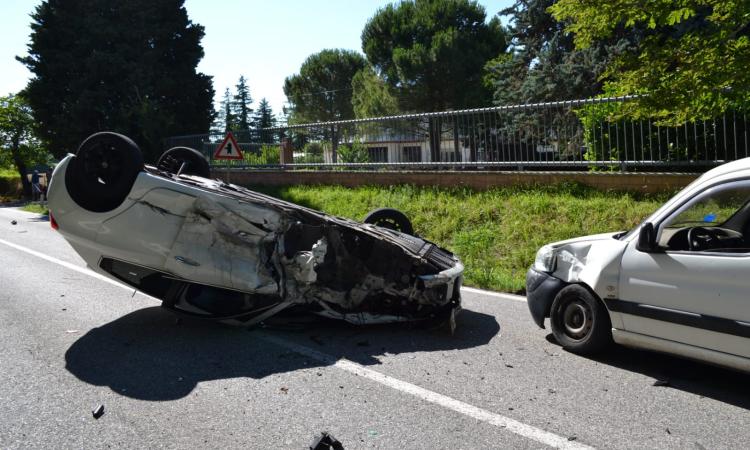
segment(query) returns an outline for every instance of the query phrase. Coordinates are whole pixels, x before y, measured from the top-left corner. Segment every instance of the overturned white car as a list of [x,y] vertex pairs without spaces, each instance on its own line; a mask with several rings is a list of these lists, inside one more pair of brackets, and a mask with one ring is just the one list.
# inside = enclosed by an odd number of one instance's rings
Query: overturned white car
[[91,268],[163,301],[165,308],[191,315],[246,325],[256,324],[284,310],[300,310],[357,324],[409,321],[437,321],[453,326],[456,312],[460,310],[460,290],[463,268],[457,257],[429,242],[411,235],[411,225],[404,215],[394,210],[378,210],[368,216],[365,224],[332,216],[210,178],[207,162],[197,151],[183,147],[167,150],[155,167],[145,166],[138,146],[123,135],[103,131],[84,140],[76,154],[65,157],[54,171],[48,194],[51,222]]
[[548,316],[554,336],[562,346],[574,352],[589,353],[600,350],[613,340],[624,345],[670,353],[750,372],[750,204],[750,157],[715,168],[706,173],[680,192],[632,231],[584,237],[546,245],[538,251],[534,265],[527,273],[528,306],[535,322],[542,328]]

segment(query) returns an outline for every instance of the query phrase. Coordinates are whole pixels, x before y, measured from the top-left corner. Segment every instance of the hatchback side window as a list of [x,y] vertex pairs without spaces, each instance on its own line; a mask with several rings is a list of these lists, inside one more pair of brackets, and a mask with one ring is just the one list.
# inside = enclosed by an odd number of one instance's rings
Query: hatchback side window
[[750,205],[750,182],[743,181],[718,186],[708,189],[677,210],[660,225],[659,246],[668,251],[739,253],[750,252]]

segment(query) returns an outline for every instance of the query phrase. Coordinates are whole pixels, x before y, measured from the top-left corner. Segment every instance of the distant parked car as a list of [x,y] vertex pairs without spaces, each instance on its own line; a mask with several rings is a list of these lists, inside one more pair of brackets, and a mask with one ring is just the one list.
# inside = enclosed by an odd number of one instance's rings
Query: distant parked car
[[632,231],[583,237],[546,245],[538,251],[535,262],[527,274],[528,307],[534,320],[541,328],[548,317],[555,338],[563,347],[577,353],[591,353],[601,350],[612,341],[624,345],[673,354],[750,372],[750,218],[750,157],[720,166],[706,173],[671,199]]
[[438,321],[454,325],[455,312],[459,311],[463,267],[458,257],[414,235],[408,218],[398,211],[387,209],[376,210],[361,223],[333,216],[210,178],[209,165],[199,152],[182,146],[166,151],[155,166],[144,165],[139,146],[123,135],[105,132],[93,135],[83,142],[75,155],[66,156],[55,169],[49,191],[50,221],[93,269],[161,300],[166,308],[189,315],[248,325],[258,323],[284,310],[304,311],[357,324],[409,321]]

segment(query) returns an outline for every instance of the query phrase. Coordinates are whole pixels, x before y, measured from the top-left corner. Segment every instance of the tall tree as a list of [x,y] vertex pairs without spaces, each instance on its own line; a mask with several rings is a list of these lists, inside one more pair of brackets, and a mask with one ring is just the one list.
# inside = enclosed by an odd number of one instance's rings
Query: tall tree
[[[486,105],[490,99],[490,94],[482,82],[483,69],[487,61],[501,53],[506,47],[505,33],[497,16],[487,22],[485,9],[472,0],[404,0],[381,9],[368,21],[362,33],[362,45],[368,60],[379,74],[394,90],[400,109],[408,111],[436,111]],[[439,121],[430,121],[430,140],[433,159],[439,157],[441,127]]]
[[213,90],[211,77],[196,72],[196,66],[204,54],[200,42],[204,34],[203,27],[191,22],[183,5],[184,0],[135,0],[124,2],[105,0],[74,1],[68,0],[45,0],[34,10],[29,55],[20,59],[34,75],[24,93],[34,111],[41,135],[56,157],[75,149],[79,142],[93,132],[104,130],[118,131],[134,138],[141,147],[147,160],[154,160],[158,155],[162,138],[172,135],[194,133],[209,129],[213,114]]
[[234,114],[236,118],[238,130],[248,134],[251,127],[251,114],[253,111],[251,105],[253,101],[246,80],[244,76],[240,76],[236,89],[234,97]]
[[263,98],[259,104],[258,108],[254,117],[254,121],[257,128],[261,129],[275,126],[276,120],[273,113],[272,109],[266,98]]
[[302,65],[299,73],[286,78],[284,85],[284,92],[292,106],[294,116],[296,120],[310,122],[340,120],[353,118],[353,111],[351,101],[351,85],[352,79],[357,72],[366,66],[365,60],[361,55],[353,51],[337,49],[328,49],[309,56]]
[[[337,49],[327,49],[308,57],[301,67],[299,73],[286,78],[284,85],[284,92],[292,106],[292,116],[295,121],[302,122],[334,121],[353,118],[354,114],[352,106],[352,80],[356,73],[365,67],[366,61],[361,55],[353,51]],[[331,126],[328,131],[332,144],[333,158],[336,162],[336,149],[339,139],[337,126]]]
[[218,134],[225,134],[228,132],[234,132],[238,130],[238,125],[237,118],[235,115],[234,98],[229,88],[226,88],[220,103],[219,108],[215,115],[215,119],[212,132]]
[[486,80],[495,91],[494,102],[501,105],[586,98],[601,94],[603,85],[599,78],[613,55],[620,54],[637,43],[637,33],[624,34],[620,29],[609,39],[600,41],[586,49],[576,50],[572,35],[565,31],[565,25],[557,21],[548,10],[557,0],[518,0],[510,7],[503,10],[499,13],[510,18],[508,30],[511,37],[511,51],[488,63]]
[[621,28],[629,30],[642,29],[646,35],[636,50],[625,53],[610,62],[603,74],[610,90],[618,94],[645,94],[635,102],[624,104],[623,112],[637,117],[648,116],[661,118],[663,122],[678,124],[691,120],[712,118],[728,109],[747,109],[750,102],[750,3],[746,0],[649,0],[638,2],[627,0],[613,0],[605,3],[591,2],[587,0],[561,0],[550,8],[556,19],[563,21],[567,24],[566,30],[574,34],[577,49],[589,49],[600,40],[610,38]]
[[382,8],[368,21],[362,33],[362,46],[368,60],[391,87],[396,90],[402,109],[412,111],[436,111],[451,108],[456,109],[487,104],[488,97],[482,83],[483,68],[487,61],[496,56],[506,47],[505,34],[497,17],[487,22],[485,9],[474,1],[466,0],[406,0]]
[[10,153],[10,158],[17,170],[21,179],[25,198],[31,197],[31,186],[27,176],[27,168],[32,165],[47,162],[47,153],[42,148],[34,132],[35,123],[30,106],[23,97],[16,95],[0,96],[0,151]]
[[360,118],[395,115],[399,113],[399,109],[398,102],[392,89],[382,78],[377,75],[372,67],[369,66],[357,72],[352,81],[352,100],[355,117]]

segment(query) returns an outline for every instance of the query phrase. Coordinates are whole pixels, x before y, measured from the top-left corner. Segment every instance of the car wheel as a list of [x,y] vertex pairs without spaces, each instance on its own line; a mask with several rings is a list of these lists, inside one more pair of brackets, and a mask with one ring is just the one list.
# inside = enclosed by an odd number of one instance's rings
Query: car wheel
[[[179,173],[189,175],[193,175],[205,178],[210,178],[210,167],[208,162],[202,154],[194,149],[186,147],[174,147],[164,152],[160,157],[156,165],[159,170],[170,173],[175,174]],[[181,172],[183,164],[185,165]]]
[[401,211],[391,208],[381,208],[369,212],[364,219],[364,223],[376,225],[381,227],[398,231],[407,234],[413,235],[414,232],[412,224],[408,217]]
[[112,210],[121,205],[129,193],[139,172],[144,169],[143,157],[139,148],[132,140],[125,136],[111,132],[101,132],[92,135],[82,142],[76,153],[76,157],[71,160],[66,173],[65,181],[68,192],[75,203],[87,210],[94,212],[104,212]]
[[582,354],[591,354],[603,349],[612,342],[611,323],[608,311],[594,294],[584,287],[576,284],[564,287],[557,295],[552,304],[550,312],[550,322],[553,334],[562,347],[572,352]]

